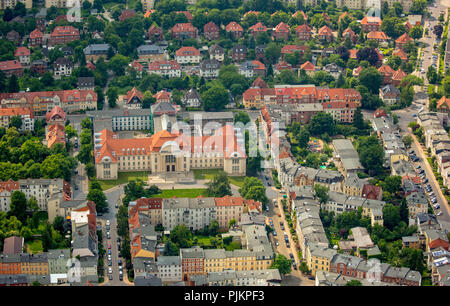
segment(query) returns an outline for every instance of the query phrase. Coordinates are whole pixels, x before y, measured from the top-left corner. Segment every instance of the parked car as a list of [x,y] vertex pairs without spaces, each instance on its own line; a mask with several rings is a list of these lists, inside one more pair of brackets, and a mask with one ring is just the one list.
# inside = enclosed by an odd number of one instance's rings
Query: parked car
[[424,179],[423,183],[428,183],[428,179],[426,177],[425,180]]
[[440,207],[440,205],[438,204],[436,204],[432,206],[436,209],[439,209]]
[[78,190],[79,189],[77,185],[75,185],[74,188],[76,190]]
[[276,247],[277,246],[279,246],[279,244],[278,240],[275,240]]
[[440,212],[439,212],[435,215],[439,216],[443,214],[441,210]]
[[109,274],[109,280],[113,280],[113,278],[112,274]]
[[289,258],[290,256],[291,260],[294,260],[294,257],[292,253],[289,253]]
[[415,169],[420,169],[422,167],[419,165],[415,167],[417,168]]
[[294,270],[297,270],[297,266],[295,262],[293,262],[293,265],[292,263]]
[[108,262],[108,266],[112,266],[112,261],[110,259]]
[[111,249],[111,244],[108,244],[108,249]]
[[277,236],[277,232],[275,230],[271,233],[273,233],[273,236]]
[[112,274],[112,269],[110,266],[108,269],[108,273],[111,274]]
[[434,196],[434,192],[431,192],[427,195],[431,196]]
[[110,220],[106,220],[106,225],[109,226],[110,224]]
[[116,208],[118,208],[118,204],[116,202],[115,207]]
[[122,281],[123,281],[123,276],[121,275],[119,275],[119,280]]

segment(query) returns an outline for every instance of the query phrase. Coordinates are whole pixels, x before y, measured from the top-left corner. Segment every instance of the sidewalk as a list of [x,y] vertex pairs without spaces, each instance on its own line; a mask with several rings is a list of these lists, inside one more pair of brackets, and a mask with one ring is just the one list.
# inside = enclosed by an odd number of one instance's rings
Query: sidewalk
[[429,172],[430,173],[432,174],[430,178],[433,182],[437,188],[435,189],[438,189],[439,196],[440,196],[448,212],[450,212],[450,208],[447,199],[442,192],[441,188],[438,181],[437,181],[432,168],[427,159],[427,158],[424,153],[423,147],[418,141],[415,135],[412,133],[410,128],[408,128],[408,132],[412,137],[416,146],[417,146],[419,153],[420,157],[423,159],[425,166]]
[[124,269],[123,272],[123,282],[128,285],[133,286],[135,285],[134,282],[130,282],[128,279],[128,276],[126,272],[126,269]]

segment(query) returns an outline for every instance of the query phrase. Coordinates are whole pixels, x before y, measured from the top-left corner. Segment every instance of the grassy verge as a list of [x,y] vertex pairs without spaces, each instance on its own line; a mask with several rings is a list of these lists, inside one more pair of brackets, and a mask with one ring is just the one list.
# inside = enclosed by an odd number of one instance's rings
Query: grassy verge
[[122,172],[118,174],[118,179],[114,180],[99,180],[99,182],[103,190],[104,191],[105,191],[120,184],[124,184],[129,182],[130,181],[140,179],[146,182],[148,181],[148,175],[149,173],[145,171],[141,171],[143,172]]
[[[222,171],[223,170],[215,169],[195,169],[193,170],[194,174],[194,178],[197,180],[212,180],[214,176],[215,175]],[[228,176],[228,178],[231,184],[236,185],[234,186],[242,187],[245,177],[246,176]]]
[[26,248],[28,253],[35,254],[42,253],[43,251],[42,241],[40,240],[34,240],[34,241],[27,243]]
[[162,193],[155,195],[151,197],[158,198],[170,198],[174,197],[183,198],[195,198],[199,196],[206,196],[206,189],[171,189],[167,190],[162,190]]

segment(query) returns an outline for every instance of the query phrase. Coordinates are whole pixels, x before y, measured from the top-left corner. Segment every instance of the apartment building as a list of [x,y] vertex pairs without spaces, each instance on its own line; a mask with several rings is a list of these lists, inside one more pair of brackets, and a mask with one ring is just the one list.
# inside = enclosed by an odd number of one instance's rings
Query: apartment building
[[29,107],[33,110],[34,114],[42,114],[51,111],[55,106],[59,106],[67,113],[83,110],[92,110],[97,108],[97,94],[92,90],[64,90],[60,91],[29,92],[11,93],[0,93],[0,102],[3,107],[11,108],[18,107]]
[[19,185],[18,182],[14,181],[10,179],[10,180],[4,182],[0,182],[0,211],[7,212],[10,210],[10,204],[11,196],[13,192],[19,189]]
[[27,199],[34,197],[36,198],[39,208],[43,211],[47,211],[47,202],[49,198],[55,194],[62,193],[66,200],[70,200],[71,196],[71,189],[70,184],[62,179],[22,179],[18,180],[19,190],[23,192]]
[[200,51],[197,49],[193,47],[182,47],[175,52],[175,57],[176,61],[180,64],[196,64],[200,63],[201,56],[200,55]]
[[162,281],[163,283],[170,282],[177,282],[182,281],[182,271],[181,256],[159,256],[156,263],[158,271],[158,276]]
[[107,61],[108,49],[112,47],[108,44],[92,44],[87,46],[87,47],[83,49],[83,53],[84,53],[86,57],[86,61],[90,61],[95,62],[101,57],[106,61]]
[[171,230],[176,226],[180,224],[185,224],[191,231],[200,230],[210,225],[212,220],[216,220],[216,204],[213,198],[196,198],[192,199],[188,198],[175,198],[171,199],[162,199],[162,225],[167,230]]
[[24,4],[26,9],[31,9],[32,7],[32,0],[1,0],[0,3],[0,9],[5,10],[3,9],[9,8],[13,9],[16,5],[16,4],[20,2],[20,3]]
[[162,46],[154,45],[142,45],[137,48],[138,60],[138,62],[144,65],[145,65],[149,63],[160,61],[165,61],[169,59],[168,54],[166,48]]
[[78,29],[77,29],[72,26],[56,26],[53,31],[50,35],[50,46],[54,46],[58,44],[65,44],[72,41],[79,40],[79,37],[80,38]]
[[181,67],[180,65],[177,61],[173,60],[165,61],[167,60],[163,61],[155,61],[150,63],[148,68],[148,72],[151,73],[157,74],[161,76],[166,76],[170,78],[179,77],[181,77]]
[[34,131],[34,116],[33,112],[30,108],[24,107],[18,107],[16,108],[0,108],[0,127],[7,128],[10,126],[12,118],[17,116],[21,118],[22,124],[19,130],[26,131]]

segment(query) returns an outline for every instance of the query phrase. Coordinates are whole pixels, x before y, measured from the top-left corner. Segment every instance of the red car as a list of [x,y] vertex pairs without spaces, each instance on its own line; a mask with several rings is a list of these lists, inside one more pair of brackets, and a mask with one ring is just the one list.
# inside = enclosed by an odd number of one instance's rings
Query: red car
[[111,244],[108,244],[108,249],[111,249]]

